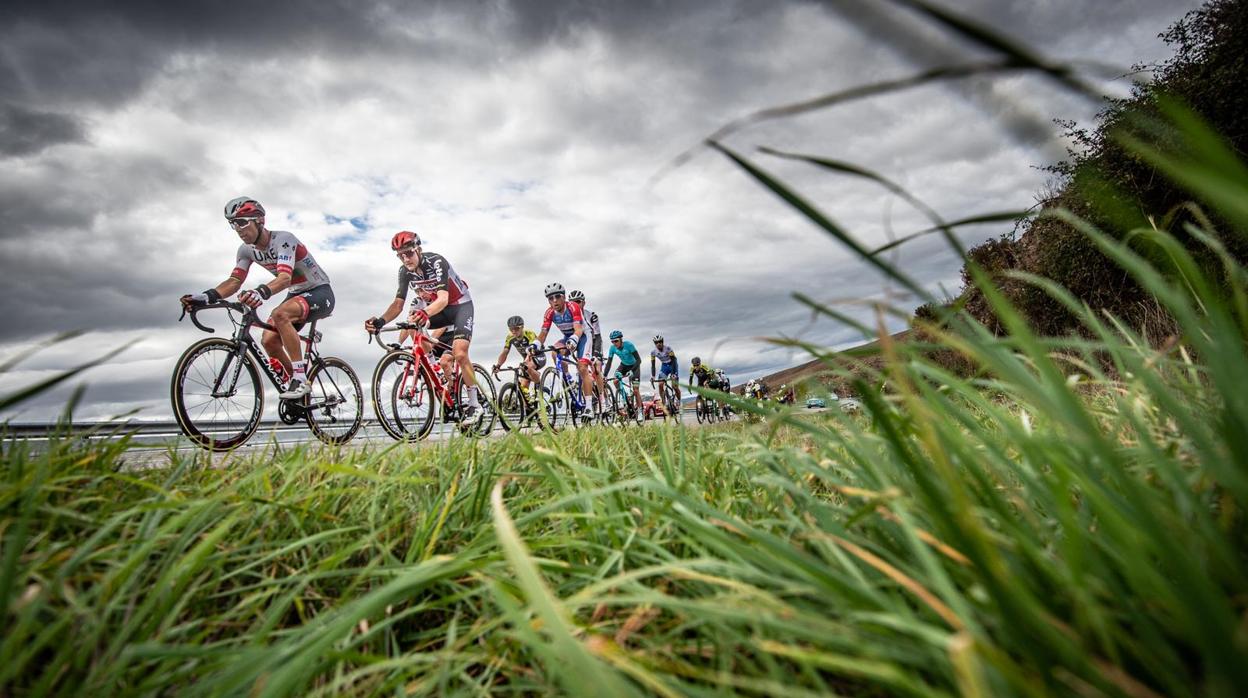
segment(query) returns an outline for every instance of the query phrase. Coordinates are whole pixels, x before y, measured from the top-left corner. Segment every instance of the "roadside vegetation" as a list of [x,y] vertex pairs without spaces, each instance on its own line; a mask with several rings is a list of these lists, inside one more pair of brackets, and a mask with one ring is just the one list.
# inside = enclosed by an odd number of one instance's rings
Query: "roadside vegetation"
[[[1234,696],[1248,685],[1248,269],[1227,241],[1248,233],[1248,170],[1236,150],[1185,103],[1158,96],[1151,126],[1165,138],[1123,138],[1121,147],[1183,191],[1182,216],[1158,215],[1123,230],[1064,206],[1045,208],[1036,218],[1066,225],[1142,290],[1170,323],[1160,343],[1135,323],[1087,302],[1056,281],[1010,269],[1006,278],[1044,295],[1071,317],[1075,332],[1045,334],[972,256],[966,274],[996,322],[987,325],[963,305],[931,302],[920,341],[879,340],[870,370],[848,369],[836,353],[807,347],[862,398],[862,412],[775,410],[725,396],[760,421],[697,429],[658,425],[359,450],[276,449],[219,463],[173,453],[168,469],[127,469],[127,445],[61,440],[40,454],[7,442],[0,467],[0,575],[0,695],[135,694],[295,696],[473,694],[667,695]],[[923,290],[744,154],[716,145],[730,161],[905,289]],[[953,353],[973,370],[954,371],[932,357],[936,350]],[[855,320],[804,298],[816,311],[851,324]]]

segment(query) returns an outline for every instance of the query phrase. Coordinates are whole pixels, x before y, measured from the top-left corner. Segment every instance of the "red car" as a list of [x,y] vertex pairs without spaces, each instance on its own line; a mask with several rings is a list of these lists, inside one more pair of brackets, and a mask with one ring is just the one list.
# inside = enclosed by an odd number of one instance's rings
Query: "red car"
[[664,407],[658,397],[652,394],[643,395],[643,410],[645,419],[649,420],[658,417],[665,417],[666,413]]

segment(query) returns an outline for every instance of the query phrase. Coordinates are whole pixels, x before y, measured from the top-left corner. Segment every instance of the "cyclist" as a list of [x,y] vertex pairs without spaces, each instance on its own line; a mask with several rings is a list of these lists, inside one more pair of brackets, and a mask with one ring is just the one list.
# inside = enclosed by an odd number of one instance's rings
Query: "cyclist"
[[[708,364],[703,363],[700,357],[694,356],[691,361],[691,369],[690,371],[691,379],[696,379],[698,387],[705,387],[717,390],[724,390],[717,376],[717,371]],[[698,396],[698,401],[701,402],[705,400],[702,396]]]
[[287,295],[267,320],[276,330],[264,330],[262,344],[267,354],[279,362],[290,380],[279,396],[283,399],[299,399],[310,393],[298,332],[306,322],[331,316],[335,297],[326,274],[306,248],[290,231],[269,231],[265,225],[265,208],[252,197],[240,196],[229,201],[224,208],[224,216],[242,242],[237,251],[235,267],[227,279],[216,286],[201,293],[181,296],[182,305],[216,302],[237,292],[246,279],[251,265],[257,263],[276,276],[273,280],[239,294],[238,301],[254,309],[280,291],[287,290]]
[[450,337],[452,360],[460,365],[462,379],[468,387],[468,401],[461,414],[461,422],[471,422],[479,416],[478,388],[469,352],[473,329],[474,308],[467,282],[457,274],[448,261],[440,254],[423,252],[422,243],[418,235],[410,231],[401,231],[392,236],[391,247],[401,262],[398,274],[398,286],[395,298],[383,313],[364,322],[366,331],[375,333],[402,311],[409,289],[422,298],[428,304],[409,313],[409,321],[419,325],[427,325],[431,331],[442,328]]
[[620,365],[615,377],[621,380],[628,376],[630,382],[636,410],[640,414],[642,402],[640,394],[640,354],[632,342],[624,340],[622,332],[617,329],[610,333],[611,344],[604,369],[604,374],[609,373],[613,360],[617,355],[620,359]]
[[715,377],[720,386],[718,389],[726,393],[731,392],[731,382],[722,369],[714,369]]
[[655,367],[657,359],[660,367],[659,382],[671,380],[673,384],[676,396],[676,405],[681,405],[681,390],[678,383],[678,366],[676,354],[670,345],[666,345],[663,335],[657,334],[652,338],[655,348],[650,351],[651,365],[651,383],[655,383]]
[[591,334],[591,354],[593,361],[594,373],[599,394],[605,394],[605,381],[602,369],[603,359],[603,347],[602,336],[599,319],[597,313],[589,309],[586,304],[585,294],[578,290],[573,290],[568,295],[568,300],[574,302],[581,308],[583,320]]
[[521,316],[512,316],[507,322],[509,333],[504,341],[503,349],[493,367],[493,372],[497,373],[513,347],[520,353],[523,365],[526,369],[527,378],[524,374],[519,376],[521,392],[528,397],[527,389],[530,385],[539,381],[538,369],[544,365],[546,360],[545,354],[538,351],[537,338],[536,334],[525,328],[525,322]]
[[561,283],[555,282],[545,286],[544,293],[550,304],[544,314],[542,328],[537,340],[539,344],[544,344],[552,323],[562,332],[562,338],[553,345],[561,349],[566,349],[575,356],[581,381],[583,403],[588,404],[585,387],[595,386],[589,371],[590,360],[587,354],[589,336],[585,333],[584,318],[579,304],[566,300],[565,290]]

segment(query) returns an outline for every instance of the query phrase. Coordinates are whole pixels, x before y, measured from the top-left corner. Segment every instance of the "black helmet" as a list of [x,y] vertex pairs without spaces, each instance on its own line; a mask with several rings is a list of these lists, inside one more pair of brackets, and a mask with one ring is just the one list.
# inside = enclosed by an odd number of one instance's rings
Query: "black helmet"
[[517,315],[518,316],[511,316],[507,321],[507,325],[509,329],[511,328],[522,327],[525,323],[522,317]]
[[699,357],[694,356],[691,361],[691,364],[696,367],[701,365],[701,361],[700,357]]

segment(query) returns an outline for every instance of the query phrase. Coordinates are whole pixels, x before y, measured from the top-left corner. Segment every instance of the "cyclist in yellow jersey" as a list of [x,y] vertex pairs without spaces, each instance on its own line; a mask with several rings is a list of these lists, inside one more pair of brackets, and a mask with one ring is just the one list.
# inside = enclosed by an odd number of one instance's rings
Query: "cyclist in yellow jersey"
[[523,318],[519,316],[513,316],[507,320],[509,335],[504,339],[503,349],[493,367],[495,373],[499,370],[513,347],[520,352],[528,378],[520,378],[522,389],[527,390],[530,384],[539,381],[538,369],[544,365],[546,359],[545,354],[535,351],[538,346],[536,333],[526,329]]

